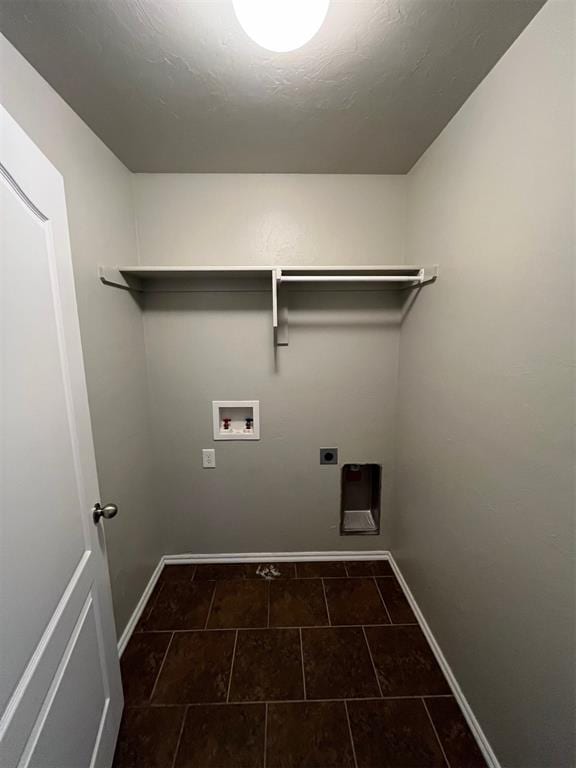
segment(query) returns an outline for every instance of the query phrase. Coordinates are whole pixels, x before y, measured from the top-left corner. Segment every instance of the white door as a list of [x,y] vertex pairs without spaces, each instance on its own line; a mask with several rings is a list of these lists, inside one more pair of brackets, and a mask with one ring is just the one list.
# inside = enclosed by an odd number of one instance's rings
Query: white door
[[77,315],[62,177],[3,108],[0,107],[0,654],[0,768],[80,768],[111,766],[123,703],[102,523],[94,524],[91,511],[99,496]]

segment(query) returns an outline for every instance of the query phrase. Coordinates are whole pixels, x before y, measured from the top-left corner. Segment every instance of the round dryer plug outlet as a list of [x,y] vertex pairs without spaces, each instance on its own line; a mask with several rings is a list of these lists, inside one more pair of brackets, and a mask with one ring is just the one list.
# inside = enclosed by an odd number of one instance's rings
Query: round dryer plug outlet
[[320,465],[338,465],[338,448],[320,448]]

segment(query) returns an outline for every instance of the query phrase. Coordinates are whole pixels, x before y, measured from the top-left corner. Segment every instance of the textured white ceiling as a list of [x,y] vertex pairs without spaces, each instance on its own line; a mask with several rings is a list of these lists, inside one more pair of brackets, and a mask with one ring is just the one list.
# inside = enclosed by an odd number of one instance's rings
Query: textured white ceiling
[[325,24],[317,36],[299,51],[281,54],[268,53],[249,40],[239,26],[229,0],[202,2],[178,0],[0,0],[0,29],[131,170],[155,172],[406,173],[543,4],[543,0],[332,0]]

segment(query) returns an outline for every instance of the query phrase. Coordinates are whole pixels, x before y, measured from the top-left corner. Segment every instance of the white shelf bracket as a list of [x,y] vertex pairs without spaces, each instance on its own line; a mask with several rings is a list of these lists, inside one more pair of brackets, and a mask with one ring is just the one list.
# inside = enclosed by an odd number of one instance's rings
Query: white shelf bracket
[[98,271],[101,282],[105,285],[111,286],[125,290],[136,291],[143,291],[141,280],[133,276],[127,279],[118,268],[99,266]]
[[425,284],[433,282],[438,278],[439,272],[439,265],[433,265],[428,267],[424,267],[420,270],[421,284]]
[[282,275],[282,271],[279,267],[272,270],[272,293],[274,342],[276,346],[288,346],[289,341],[288,332],[288,311],[285,290],[281,287]]
[[274,268],[271,270],[272,290],[272,310],[273,330],[276,335],[278,325],[278,273],[282,274],[281,271]]

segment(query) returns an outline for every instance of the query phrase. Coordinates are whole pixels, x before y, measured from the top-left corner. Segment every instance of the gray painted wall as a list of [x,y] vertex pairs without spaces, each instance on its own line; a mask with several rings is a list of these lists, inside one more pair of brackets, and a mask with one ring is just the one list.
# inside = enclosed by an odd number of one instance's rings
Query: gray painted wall
[[[163,494],[158,500],[166,520],[166,552],[227,552],[386,548],[393,476],[395,400],[397,378],[399,319],[398,293],[293,291],[289,299],[290,346],[279,349],[275,360],[272,341],[270,288],[267,284],[260,292],[149,294],[144,311],[150,383],[151,414],[154,439],[156,484]],[[142,264],[291,264],[402,263],[405,250],[405,180],[399,177],[214,175],[135,175],[134,180],[139,243]],[[319,447],[339,447],[341,462],[375,462],[383,464],[383,536],[339,537],[339,469],[319,464]],[[215,399],[260,399],[262,440],[257,443],[212,443],[211,401]],[[201,469],[201,448],[216,446],[217,469]]]
[[424,291],[403,325],[401,340],[398,487],[393,546],[399,564],[503,766],[521,768],[569,768],[575,764],[573,741],[574,670],[573,473],[573,293],[574,240],[573,3],[551,1],[546,5],[409,175],[410,259],[441,263],[441,278],[433,289]]
[[143,330],[140,309],[127,293],[104,288],[97,279],[97,264],[136,263],[136,250],[130,173],[10,44],[0,35],[1,102],[64,177],[81,332],[101,494],[104,501],[116,501],[120,508],[119,516],[105,527],[117,628],[121,633],[160,555],[158,536],[159,519],[154,517],[150,499],[149,446]]

